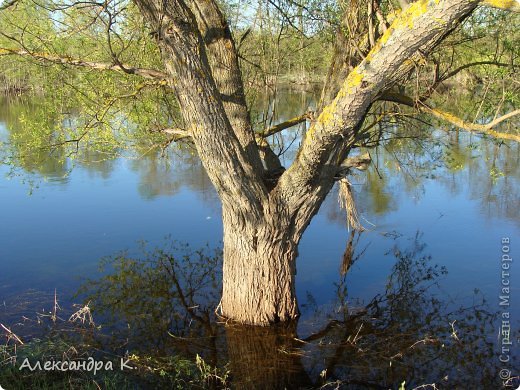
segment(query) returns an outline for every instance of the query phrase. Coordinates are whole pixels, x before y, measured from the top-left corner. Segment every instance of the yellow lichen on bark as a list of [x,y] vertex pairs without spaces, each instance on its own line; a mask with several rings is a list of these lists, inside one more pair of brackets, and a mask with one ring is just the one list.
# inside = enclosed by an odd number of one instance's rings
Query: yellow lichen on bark
[[[336,99],[330,104],[324,108],[322,112],[319,116],[317,120],[317,122],[323,126],[324,128],[331,127],[335,120],[336,112],[337,108]],[[311,136],[311,139],[316,126],[313,126],[308,133],[307,136]]]
[[[405,11],[398,13],[391,25],[378,40],[375,45],[368,54],[365,59],[366,62],[370,62],[373,58],[389,40],[396,30],[400,30],[404,27],[413,28],[415,20],[422,15],[427,12],[430,4],[430,0],[421,0],[411,4]],[[434,0],[436,4],[440,0]]]
[[374,46],[367,55],[365,59],[367,63],[371,61],[373,58],[375,54],[377,54],[386,43],[394,32],[394,29],[391,25],[378,40]]
[[440,119],[444,120],[460,128],[472,132],[477,132],[490,135],[498,139],[506,139],[520,142],[520,135],[498,132],[492,129],[496,125],[505,119],[518,114],[520,110],[517,110],[506,115],[486,125],[471,123],[467,122],[460,118],[450,113],[426,106],[422,106],[420,111],[428,112]]
[[513,11],[520,12],[520,2],[517,0],[483,0],[482,3],[484,5],[496,8]]
[[[347,93],[350,93],[357,87],[361,84],[364,78],[364,73],[360,72],[359,67],[356,67],[348,76],[345,82]],[[340,93],[341,95],[341,90]]]
[[389,12],[386,18],[389,23],[393,23],[397,17],[399,17],[401,10],[399,9],[397,9],[394,11]]
[[398,23],[399,24],[408,26],[409,28],[413,28],[415,20],[422,15],[427,12],[429,6],[430,0],[419,0],[406,9],[398,19],[394,23],[394,24]]
[[338,115],[338,101],[353,93],[356,88],[361,85],[365,77],[365,76],[361,70],[360,65],[352,70],[344,82],[340,90],[333,101],[323,109],[321,113],[316,120],[316,122],[309,130],[306,134],[305,138],[311,140],[315,137],[317,129],[323,128],[342,127],[342,119],[340,115]]

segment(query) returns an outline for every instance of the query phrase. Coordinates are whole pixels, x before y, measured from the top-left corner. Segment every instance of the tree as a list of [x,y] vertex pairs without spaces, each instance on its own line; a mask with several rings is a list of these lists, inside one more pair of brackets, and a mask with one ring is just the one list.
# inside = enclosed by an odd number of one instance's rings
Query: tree
[[[215,0],[134,0],[156,40],[164,65],[164,71],[129,66],[120,62],[117,51],[108,41],[113,62],[105,63],[32,52],[23,46],[16,49],[1,49],[0,54],[29,56],[44,61],[105,70],[114,70],[151,79],[164,78],[176,95],[185,126],[181,136],[191,137],[200,158],[222,202],[224,233],[223,292],[219,308],[222,316],[242,323],[264,325],[297,318],[298,310],[294,282],[298,244],[304,232],[337,179],[358,162],[348,154],[367,137],[363,125],[370,108],[379,100],[387,100],[410,106],[452,122],[459,120],[426,104],[427,94],[414,99],[396,92],[394,86],[411,77],[413,69],[482,4],[507,9],[518,9],[517,1],[441,0],[419,0],[409,4],[405,0],[393,23],[389,24],[379,1],[370,1],[366,11],[357,0],[348,2],[336,39],[333,59],[317,112],[313,114],[310,127],[292,165],[285,171],[276,155],[260,134],[254,132],[247,106],[237,47],[228,24]],[[494,120],[489,126],[457,123],[471,130],[498,135],[491,127],[516,114],[518,110]],[[108,13],[107,25],[109,33],[116,10]],[[430,94],[442,80],[438,76]],[[17,2],[10,2],[1,8],[11,7]],[[509,138],[519,141],[517,136],[508,134]],[[283,131],[284,125],[278,127],[273,131]]]

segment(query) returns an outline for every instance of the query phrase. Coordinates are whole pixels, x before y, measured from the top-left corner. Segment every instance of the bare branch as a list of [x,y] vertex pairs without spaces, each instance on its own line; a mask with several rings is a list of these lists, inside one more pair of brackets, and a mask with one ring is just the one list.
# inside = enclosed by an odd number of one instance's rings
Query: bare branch
[[520,135],[498,132],[492,129],[502,122],[512,117],[520,114],[520,109],[511,112],[500,117],[485,125],[468,122],[450,113],[424,105],[421,111],[426,111],[438,118],[446,121],[460,128],[470,132],[476,132],[486,134],[496,138],[511,140],[518,142],[520,142]]
[[20,338],[14,333],[4,325],[1,323],[0,322],[0,327],[5,330],[6,334],[8,338],[14,338],[19,344],[24,345],[24,344]]
[[362,171],[366,170],[370,164],[371,164],[372,160],[369,153],[367,151],[367,153],[360,155],[352,157],[349,157],[342,162],[340,166],[341,169],[349,170],[353,168]]
[[[263,131],[256,134],[256,138],[257,137],[261,139],[269,137],[289,128],[304,122],[312,117],[313,112],[309,111],[301,115],[280,123],[268,128]],[[191,136],[186,130],[178,128],[166,128],[159,131],[167,134],[176,136],[175,142],[176,141],[191,137]]]
[[47,53],[38,53],[29,51],[25,49],[20,49],[4,48],[0,47],[0,56],[15,55],[32,58],[36,60],[56,64],[78,67],[83,67],[103,71],[116,71],[139,76],[144,78],[158,80],[164,80],[169,77],[166,73],[153,69],[133,67],[133,66],[118,64],[102,62],[87,61],[64,56],[60,56]]
[[453,77],[462,71],[471,67],[483,65],[492,65],[500,67],[507,67],[511,66],[511,64],[503,63],[495,61],[476,61],[478,62],[473,62],[462,65],[455,69],[451,71],[446,73],[439,77],[439,82],[445,81],[450,78]]
[[0,11],[6,10],[7,9],[17,4],[20,0],[12,0],[2,5],[0,5]]
[[307,38],[305,34],[299,27],[294,24],[293,20],[296,16],[289,15],[277,2],[271,0],[266,1],[273,6],[280,14],[289,25],[296,31],[304,37]]
[[178,128],[166,128],[161,130],[162,133],[168,134],[173,136],[173,141],[177,141],[184,140],[191,138],[191,134],[189,134],[186,130]]
[[312,118],[313,112],[309,111],[299,116],[295,117],[283,122],[268,128],[257,134],[257,136],[264,138],[271,136],[280,132],[286,129],[294,126],[304,122],[307,120]]
[[420,101],[418,102],[414,101],[411,97],[404,95],[392,93],[385,93],[380,99],[393,102],[416,108],[420,111],[431,114],[440,119],[448,122],[466,131],[486,134],[499,139],[505,139],[520,142],[520,135],[499,132],[492,129],[501,123],[517,115],[520,115],[520,108],[509,113],[497,118],[486,124],[480,124],[468,122],[452,114],[437,108],[431,107],[425,103]]

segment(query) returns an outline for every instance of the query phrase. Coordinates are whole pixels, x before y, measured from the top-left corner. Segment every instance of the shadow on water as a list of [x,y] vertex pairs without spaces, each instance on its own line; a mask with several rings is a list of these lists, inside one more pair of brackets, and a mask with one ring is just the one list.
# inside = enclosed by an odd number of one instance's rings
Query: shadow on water
[[[134,363],[151,372],[158,369],[150,360],[143,364],[143,356],[167,357],[179,355],[194,361],[201,357],[205,363],[221,372],[220,381],[206,382],[211,387],[229,386],[244,389],[324,388],[373,389],[399,388],[405,380],[407,389],[435,383],[438,388],[498,388],[502,385],[498,373],[501,367],[494,341],[496,317],[476,291],[473,305],[463,307],[438,289],[437,282],[448,270],[433,263],[419,234],[411,239],[408,248],[395,247],[388,253],[396,259],[385,289],[367,304],[353,304],[347,289],[348,268],[362,257],[363,251],[356,251],[357,233],[352,233],[344,257],[339,278],[335,284],[337,291],[335,302],[319,308],[311,295],[302,303],[303,315],[301,321],[264,328],[241,326],[227,322],[214,314],[219,302],[222,255],[207,248],[196,251],[185,245],[173,244],[166,248],[149,251],[144,248],[142,258],[129,257],[124,253],[102,260],[107,273],[98,280],[92,280],[83,285],[81,293],[91,304],[96,321],[105,325],[97,339],[99,349],[111,350],[114,354],[139,356]],[[140,382],[144,387],[162,386],[159,375]]]

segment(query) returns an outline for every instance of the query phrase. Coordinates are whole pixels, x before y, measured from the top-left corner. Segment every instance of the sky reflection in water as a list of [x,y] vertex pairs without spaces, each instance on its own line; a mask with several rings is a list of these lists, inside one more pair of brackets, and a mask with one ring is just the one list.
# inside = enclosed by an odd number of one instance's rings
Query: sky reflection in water
[[[47,294],[57,289],[65,303],[85,278],[98,278],[98,260],[126,248],[129,255],[138,255],[139,240],[147,241],[149,247],[162,246],[168,236],[180,242],[189,242],[192,247],[219,246],[222,233],[219,201],[200,163],[188,153],[171,153],[169,161],[151,154],[136,160],[120,158],[103,162],[79,161],[67,175],[72,165],[47,164],[44,168],[35,166],[30,176],[35,180],[36,188],[16,176],[7,180],[8,166],[0,166],[0,266],[0,296],[5,308],[30,289]],[[353,265],[345,279],[351,307],[362,307],[384,291],[396,262],[395,247],[405,248],[416,242],[417,233],[432,266],[446,267],[448,274],[438,277],[439,288],[435,293],[450,306],[471,305],[477,288],[494,312],[499,310],[501,237],[510,237],[514,257],[520,244],[519,145],[498,146],[489,141],[461,134],[456,137],[452,133],[449,145],[432,146],[431,151],[439,150],[439,159],[431,162],[422,155],[415,160],[438,168],[407,171],[406,166],[387,157],[401,153],[399,149],[379,151],[378,168],[352,178],[363,223],[369,230],[361,235],[355,249],[364,254]],[[332,311],[336,308],[340,266],[349,236],[345,221],[345,214],[338,206],[336,188],[328,197],[301,240],[297,264],[297,292],[303,311],[299,332],[310,335],[315,320],[316,307]],[[520,267],[513,263],[511,274],[512,323],[517,325],[520,317],[520,288],[517,282]],[[280,113],[280,120],[299,113],[300,108],[288,107]],[[10,138],[5,122],[0,122],[0,140],[6,141]],[[0,309],[0,322],[13,317]],[[504,175],[489,174],[496,169]],[[288,153],[289,161],[294,147]]]

